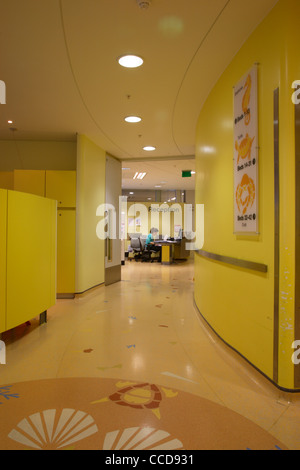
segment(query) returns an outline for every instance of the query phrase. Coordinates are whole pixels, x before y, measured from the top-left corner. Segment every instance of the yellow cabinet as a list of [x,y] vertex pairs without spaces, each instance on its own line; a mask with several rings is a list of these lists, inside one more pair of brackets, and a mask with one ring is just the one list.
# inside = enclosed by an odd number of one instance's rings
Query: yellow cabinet
[[58,208],[67,208],[76,207],[76,171],[46,171],[46,197],[48,198],[57,200]]
[[76,214],[75,210],[58,210],[57,225],[57,294],[75,294],[75,244],[76,222]]
[[7,220],[7,191],[0,189],[0,246],[0,333],[6,330],[6,250]]
[[14,172],[12,171],[0,171],[0,188],[4,189],[13,190],[14,188]]
[[14,170],[14,190],[21,192],[28,193],[44,197],[45,195],[45,170]]
[[55,303],[55,279],[56,225],[57,210],[55,201],[15,191],[8,191],[7,234],[7,266],[6,329],[11,329],[42,313]]

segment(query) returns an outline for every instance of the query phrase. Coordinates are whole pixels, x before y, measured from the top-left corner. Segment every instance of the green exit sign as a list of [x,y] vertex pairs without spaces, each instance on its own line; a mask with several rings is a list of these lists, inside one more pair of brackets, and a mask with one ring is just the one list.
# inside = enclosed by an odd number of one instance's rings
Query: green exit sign
[[191,177],[192,175],[191,169],[190,171],[182,171],[182,177],[184,178]]

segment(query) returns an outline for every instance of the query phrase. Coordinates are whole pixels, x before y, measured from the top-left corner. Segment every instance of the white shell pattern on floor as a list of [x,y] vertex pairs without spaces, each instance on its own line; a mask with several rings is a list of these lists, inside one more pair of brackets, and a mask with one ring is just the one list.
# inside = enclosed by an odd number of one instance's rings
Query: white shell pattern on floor
[[64,409],[59,413],[54,409],[34,414],[22,420],[17,426],[18,429],[13,429],[8,436],[15,441],[25,446],[35,449],[45,449],[49,447],[59,449],[73,444],[98,432],[98,429],[92,417],[84,412],[71,409]]
[[175,450],[183,449],[183,444],[177,439],[172,438],[170,434],[165,431],[147,427],[144,428],[135,427],[126,429],[122,432],[118,431],[107,433],[103,445],[103,450]]

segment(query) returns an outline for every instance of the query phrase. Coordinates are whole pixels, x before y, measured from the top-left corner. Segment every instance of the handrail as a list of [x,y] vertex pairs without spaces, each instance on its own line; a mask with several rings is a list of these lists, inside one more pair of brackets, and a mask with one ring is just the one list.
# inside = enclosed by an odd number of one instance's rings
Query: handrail
[[212,260],[217,261],[235,266],[252,270],[264,273],[268,273],[268,266],[264,264],[259,263],[240,259],[235,258],[212,253],[202,250],[196,250],[195,252],[199,255]]

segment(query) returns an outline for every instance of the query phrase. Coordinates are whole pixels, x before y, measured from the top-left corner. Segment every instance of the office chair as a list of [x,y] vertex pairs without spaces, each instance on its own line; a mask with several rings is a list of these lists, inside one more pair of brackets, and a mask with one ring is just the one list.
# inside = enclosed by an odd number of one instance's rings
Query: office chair
[[131,242],[130,244],[134,254],[134,258],[136,262],[137,261],[141,258],[142,254],[143,251],[141,246],[140,237],[135,237],[137,238],[131,238]]
[[[144,249],[142,255],[142,262],[146,262],[150,261],[152,264],[157,258],[157,260],[160,258],[159,253],[157,250],[152,247],[152,245],[148,245],[147,248],[144,244]],[[159,256],[152,257],[152,254],[158,255]]]

